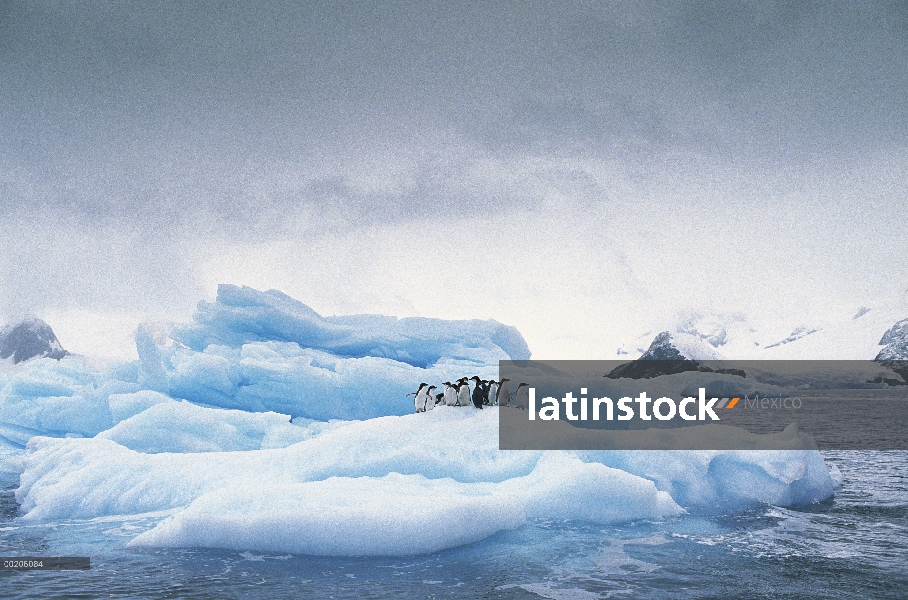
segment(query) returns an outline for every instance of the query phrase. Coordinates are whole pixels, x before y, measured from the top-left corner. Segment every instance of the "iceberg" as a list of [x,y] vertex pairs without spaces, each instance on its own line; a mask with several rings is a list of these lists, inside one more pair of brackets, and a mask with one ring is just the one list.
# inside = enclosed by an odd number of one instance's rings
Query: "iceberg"
[[[207,547],[320,555],[371,556],[423,554],[472,543],[536,519],[612,523],[680,518],[683,514],[733,511],[759,504],[799,506],[830,498],[842,478],[814,451],[499,451],[498,411],[509,409],[442,406],[416,415],[407,396],[422,381],[437,383],[467,375],[494,378],[500,360],[529,360],[530,351],[517,329],[492,321],[450,321],[365,315],[325,317],[280,292],[220,285],[216,302],[202,302],[192,322],[162,331],[140,326],[135,337],[139,359],[99,373],[78,357],[35,358],[0,372],[0,442],[4,465],[21,473],[16,495],[24,523],[144,515],[154,524],[128,541],[134,547]],[[610,386],[628,386],[634,381],[610,380]]]
[[485,365],[497,363],[499,359],[525,360],[530,358],[529,348],[517,329],[491,320],[454,321],[426,318],[400,318],[380,315],[355,315],[323,317],[304,304],[276,290],[261,292],[250,288],[223,284],[218,287],[216,302],[200,302],[193,324],[176,328],[172,335],[175,340],[196,351],[201,351],[212,345],[221,345],[237,348],[249,342],[270,341],[285,341],[346,358],[374,357],[390,359],[425,369],[446,357],[474,362]]
[[145,410],[120,422],[109,430],[99,433],[96,438],[111,440],[127,448],[145,453],[176,452],[201,452],[255,450],[266,448],[281,448],[312,437],[310,430],[299,425],[292,424],[287,416],[272,412],[254,413],[237,410],[212,410],[184,401],[169,400],[156,403]]
[[391,473],[382,477],[332,477],[322,481],[271,487],[264,491],[260,487],[232,486],[201,497],[184,510],[134,539],[130,546],[198,546],[343,556],[424,554],[478,541],[502,530],[513,529],[523,524],[527,517],[582,519],[600,523],[675,516],[683,512],[665,493],[656,491],[652,482],[602,465],[582,463],[574,457],[543,457],[529,476],[512,478],[501,483],[461,483],[448,478],[431,480],[422,476]]
[[[167,517],[131,541],[132,546],[197,546],[334,555],[394,555],[430,552],[479,540],[536,518],[609,523],[677,517],[687,511],[711,513],[768,503],[791,506],[821,501],[833,494],[836,481],[816,451],[761,452],[626,451],[616,452],[499,451],[497,447],[498,409],[442,407],[430,412],[300,428],[308,438],[281,448],[241,451],[161,452],[160,428],[174,428],[161,403],[147,409],[142,429],[131,419],[92,439],[33,438],[23,461],[17,496],[25,521],[79,519],[163,512]],[[206,422],[242,423],[231,410],[195,407]],[[210,437],[221,445],[240,444],[217,427],[209,426]],[[142,452],[114,442],[113,437],[155,453]],[[243,444],[256,437],[248,423]],[[271,418],[258,414],[260,427]],[[123,439],[126,429],[135,437]]]
[[[204,406],[287,415],[286,419],[349,420],[408,414],[414,406],[406,397],[422,381],[436,383],[465,376],[495,377],[499,360],[530,358],[529,347],[516,329],[493,320],[446,321],[441,319],[356,315],[322,317],[306,305],[275,290],[263,292],[246,287],[220,285],[216,302],[201,302],[192,323],[173,326],[164,333],[139,325],[135,338],[139,359],[99,373],[80,357],[66,356],[59,360],[38,357],[0,371],[0,438],[21,448],[33,435],[92,437],[160,402],[177,399]],[[176,448],[191,448],[193,443],[172,446]],[[199,435],[196,446],[205,444]]]
[[407,414],[413,406],[404,399],[422,381],[440,382],[474,374],[491,379],[497,372],[498,360],[524,360],[530,357],[529,347],[516,328],[490,320],[451,321],[427,318],[398,318],[379,315],[355,315],[323,317],[304,304],[276,290],[262,292],[246,287],[219,285],[216,302],[201,302],[192,324],[173,327],[169,342],[159,346],[142,328],[137,335],[140,364],[140,379],[146,386],[195,403],[253,411],[273,411],[317,420],[358,419]]
[[69,435],[92,436],[110,427],[113,423],[108,404],[108,397],[112,392],[135,391],[130,387],[93,371],[82,361],[69,357],[58,360],[48,358],[35,359],[18,365],[12,372],[0,374],[0,435],[16,445],[23,445],[31,435]]

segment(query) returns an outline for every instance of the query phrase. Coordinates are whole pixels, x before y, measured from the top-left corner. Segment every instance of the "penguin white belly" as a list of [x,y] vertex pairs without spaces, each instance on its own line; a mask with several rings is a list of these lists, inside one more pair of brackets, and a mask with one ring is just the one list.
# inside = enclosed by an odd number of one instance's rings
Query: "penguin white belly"
[[426,403],[429,396],[423,392],[416,395],[415,402],[415,409],[417,413],[425,411]]
[[526,409],[528,406],[528,388],[525,386],[521,387],[517,394],[516,401],[516,406],[519,408]]
[[471,404],[470,391],[469,386],[465,385],[459,389],[458,396],[458,406],[468,406]]
[[446,406],[455,406],[457,403],[457,391],[452,387],[450,387],[445,390],[445,394],[444,398]]
[[509,405],[509,396],[510,396],[508,383],[504,382],[499,389],[498,394],[498,404],[505,406]]

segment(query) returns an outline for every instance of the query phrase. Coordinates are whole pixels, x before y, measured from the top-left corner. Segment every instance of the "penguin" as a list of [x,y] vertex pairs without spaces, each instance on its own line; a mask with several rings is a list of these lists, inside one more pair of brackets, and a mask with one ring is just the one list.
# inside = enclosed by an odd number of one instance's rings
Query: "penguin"
[[435,394],[435,398],[434,405],[436,407],[440,405],[444,405],[445,404],[444,397],[445,396],[444,392],[440,392],[440,393]]
[[461,378],[458,382],[459,385],[458,390],[458,406],[469,406],[470,402],[470,390],[467,378]]
[[425,393],[425,397],[424,401],[423,412],[434,409],[435,403],[435,395],[432,391],[438,387],[433,385],[428,388]]
[[526,410],[528,406],[529,395],[529,391],[528,384],[524,383],[520,383],[515,393],[515,401],[516,407],[522,409]]
[[455,406],[458,400],[456,387],[450,382],[445,382],[444,401],[445,406]]
[[492,379],[489,384],[488,391],[488,403],[491,405],[498,405],[498,399],[497,399],[499,383]]
[[496,397],[496,404],[501,405],[508,406],[510,399],[510,395],[508,383],[509,379],[503,378],[500,382],[498,387],[498,391]]
[[415,394],[407,394],[410,395],[415,395],[414,403],[415,405],[415,413],[423,412],[425,404],[424,395],[425,397],[424,388],[429,384],[425,383],[421,383],[418,390]]
[[482,388],[482,380],[478,376],[474,376],[470,379],[474,381],[474,388],[472,394],[472,402],[475,408],[482,409],[483,407],[483,398],[484,396]]
[[483,397],[483,405],[485,406],[490,405],[490,387],[494,380],[481,380],[481,386]]

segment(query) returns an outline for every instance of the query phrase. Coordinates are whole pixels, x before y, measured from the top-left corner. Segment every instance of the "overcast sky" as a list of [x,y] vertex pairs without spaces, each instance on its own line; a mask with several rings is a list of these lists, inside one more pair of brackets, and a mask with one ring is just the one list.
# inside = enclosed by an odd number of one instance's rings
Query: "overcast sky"
[[50,321],[67,349],[107,355],[132,353],[129,337],[140,320],[188,320],[199,299],[212,299],[219,282],[280,289],[326,314],[361,312],[458,318],[494,318],[520,328],[538,358],[612,358],[618,345],[683,309],[781,315],[796,321],[818,320],[905,293],[908,283],[908,8],[905,2],[616,2],[524,3],[212,3],[0,2],[0,315],[5,321],[29,312]]

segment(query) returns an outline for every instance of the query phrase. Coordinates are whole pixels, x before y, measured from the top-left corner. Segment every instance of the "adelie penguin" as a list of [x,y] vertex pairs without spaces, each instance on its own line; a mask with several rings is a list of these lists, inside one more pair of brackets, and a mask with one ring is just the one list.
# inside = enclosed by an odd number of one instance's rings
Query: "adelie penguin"
[[425,393],[425,397],[424,401],[423,412],[435,409],[434,408],[436,399],[433,390],[437,389],[437,386],[433,386],[428,387]]
[[474,388],[472,394],[472,402],[474,406],[479,409],[483,409],[484,397],[482,382],[478,376],[475,376],[470,379],[474,381]]
[[487,402],[491,405],[497,405],[498,401],[497,396],[499,383],[494,380],[490,380],[488,388],[488,398]]
[[515,393],[515,401],[516,407],[526,410],[528,408],[529,392],[528,384],[524,383],[520,383]]
[[407,395],[415,395],[414,403],[415,407],[415,412],[423,412],[425,405],[425,394],[424,390],[428,384],[426,383],[421,383],[417,392],[409,394]]
[[450,382],[444,382],[444,404],[447,406],[454,406],[457,404],[458,398],[457,388]]
[[502,405],[506,406],[509,404],[510,396],[508,383],[509,379],[503,378],[500,382],[498,388],[495,401],[497,405]]
[[494,383],[494,380],[487,381],[483,380],[480,383],[483,395],[483,405],[490,405],[490,388],[492,383]]
[[458,380],[458,399],[457,406],[470,406],[470,391],[469,384],[466,382],[469,380],[465,377]]

